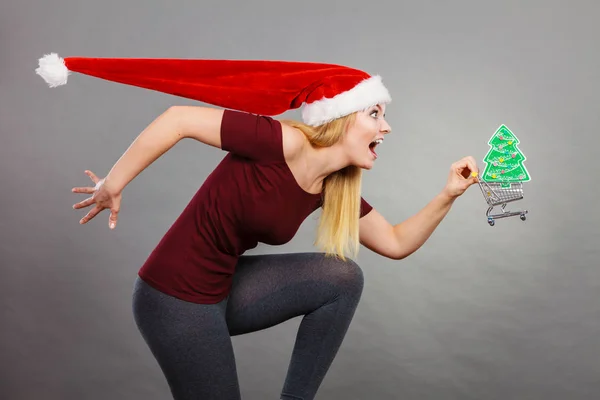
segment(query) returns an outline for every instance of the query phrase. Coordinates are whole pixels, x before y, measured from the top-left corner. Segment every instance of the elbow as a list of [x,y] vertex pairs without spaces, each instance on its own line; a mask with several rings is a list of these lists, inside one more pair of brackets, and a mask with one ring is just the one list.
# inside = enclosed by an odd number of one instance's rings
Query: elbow
[[178,140],[182,139],[186,137],[185,132],[183,128],[181,123],[182,119],[182,106],[173,105],[166,109],[161,116],[162,119],[164,119],[165,123],[169,125],[170,131],[176,135]]
[[387,257],[395,261],[399,261],[404,259],[410,255],[411,254],[403,253],[397,253],[399,254],[394,254]]
[[181,114],[181,110],[182,110],[181,106],[173,105],[171,106],[170,106],[164,111],[162,115],[165,117],[171,119],[169,120],[177,121],[179,117]]
[[399,246],[393,253],[388,256],[391,259],[397,261],[402,260],[408,257],[418,250],[419,249],[412,249],[406,248]]
[[178,105],[171,105],[166,109],[165,113],[176,113],[184,109],[184,106]]
[[394,243],[390,258],[397,261],[402,260],[408,257],[417,251],[421,246],[417,241],[411,240],[405,236],[400,234],[398,231],[394,231]]

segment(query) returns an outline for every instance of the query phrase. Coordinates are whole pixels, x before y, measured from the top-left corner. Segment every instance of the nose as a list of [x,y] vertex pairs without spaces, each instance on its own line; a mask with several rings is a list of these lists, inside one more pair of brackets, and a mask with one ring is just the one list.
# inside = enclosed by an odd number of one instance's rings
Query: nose
[[386,122],[388,121],[382,120],[381,131],[382,132],[386,134],[390,133],[391,131],[391,126]]

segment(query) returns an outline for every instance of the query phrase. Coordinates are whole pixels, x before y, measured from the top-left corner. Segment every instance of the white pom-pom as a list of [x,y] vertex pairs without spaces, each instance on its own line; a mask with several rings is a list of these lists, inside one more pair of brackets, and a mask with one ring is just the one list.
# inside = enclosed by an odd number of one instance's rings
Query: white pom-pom
[[70,72],[66,66],[64,59],[59,57],[56,53],[50,53],[39,59],[39,67],[34,71],[46,81],[51,88],[67,84],[67,79]]

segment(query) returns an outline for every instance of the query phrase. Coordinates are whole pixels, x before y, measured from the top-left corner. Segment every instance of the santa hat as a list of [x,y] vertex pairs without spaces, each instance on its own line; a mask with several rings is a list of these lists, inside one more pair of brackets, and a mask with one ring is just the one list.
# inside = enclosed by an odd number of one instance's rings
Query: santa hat
[[276,115],[303,106],[302,118],[305,123],[315,126],[369,107],[378,104],[391,102],[391,97],[379,76],[372,76],[363,71],[339,65],[320,63],[284,61],[180,59],[114,58],[60,57],[53,52],[39,59],[39,66],[36,71],[52,88],[66,84],[68,75],[74,72],[196,100],[217,106],[264,115]]

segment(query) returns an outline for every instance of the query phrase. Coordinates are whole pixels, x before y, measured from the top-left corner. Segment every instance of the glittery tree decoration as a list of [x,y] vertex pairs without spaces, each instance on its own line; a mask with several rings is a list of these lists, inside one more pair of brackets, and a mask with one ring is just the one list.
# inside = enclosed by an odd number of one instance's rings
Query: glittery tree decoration
[[504,188],[510,187],[511,182],[525,182],[531,180],[530,175],[524,165],[526,158],[517,146],[520,142],[517,138],[505,125],[501,125],[487,143],[491,148],[484,159],[486,166],[482,175],[481,179],[487,182],[500,182]]

